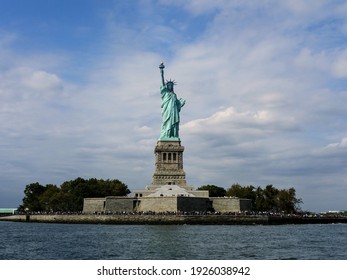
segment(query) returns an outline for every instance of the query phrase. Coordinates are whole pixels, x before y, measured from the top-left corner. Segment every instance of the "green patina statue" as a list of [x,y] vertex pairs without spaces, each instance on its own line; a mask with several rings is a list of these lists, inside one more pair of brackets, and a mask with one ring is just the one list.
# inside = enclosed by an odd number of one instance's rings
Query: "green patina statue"
[[161,107],[162,109],[162,120],[161,131],[159,140],[164,141],[180,141],[179,136],[179,128],[180,116],[179,116],[181,108],[184,106],[185,102],[182,98],[178,99],[174,91],[174,81],[168,81],[167,80],[165,84],[164,75],[164,69],[165,67],[163,62],[158,66],[161,72],[162,84],[160,88],[162,101]]

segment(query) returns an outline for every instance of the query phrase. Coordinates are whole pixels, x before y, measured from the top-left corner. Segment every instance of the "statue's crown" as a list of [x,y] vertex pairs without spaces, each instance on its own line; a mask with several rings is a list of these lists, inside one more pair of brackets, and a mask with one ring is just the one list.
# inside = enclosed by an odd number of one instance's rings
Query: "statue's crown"
[[175,81],[170,79],[171,80],[166,80],[166,84],[169,84],[176,85],[176,82]]

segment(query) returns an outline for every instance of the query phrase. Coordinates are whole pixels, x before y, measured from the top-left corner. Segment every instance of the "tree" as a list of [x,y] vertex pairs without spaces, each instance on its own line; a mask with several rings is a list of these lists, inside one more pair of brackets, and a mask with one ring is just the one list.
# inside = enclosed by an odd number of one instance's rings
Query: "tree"
[[117,179],[113,180],[108,180],[98,179],[92,178],[87,180],[80,177],[74,180],[64,182],[61,186],[61,190],[65,193],[70,195],[69,201],[73,197],[73,202],[70,207],[71,211],[81,211],[83,208],[83,202],[84,198],[114,196],[124,196],[129,195],[130,191],[126,185]]
[[227,188],[226,195],[228,196],[242,198],[251,199],[253,203],[255,200],[255,193],[254,191],[255,189],[256,188],[251,185],[249,186],[243,187],[239,184],[233,184],[228,190]]
[[22,211],[26,209],[30,211],[45,211],[49,212],[54,211],[75,212],[83,210],[83,204],[84,198],[93,197],[120,196],[126,196],[131,192],[125,184],[118,180],[107,180],[91,178],[87,180],[80,177],[74,180],[64,182],[59,188],[55,185],[50,184],[45,186],[43,186],[38,183],[34,183],[26,186],[24,193],[23,204],[18,209]]
[[255,197],[254,206],[254,210],[259,211],[266,211],[266,200],[264,196],[263,191],[261,187],[257,187],[255,191]]
[[226,194],[226,190],[224,188],[213,185],[204,185],[197,189],[198,190],[208,190],[209,192],[209,196],[212,197],[224,197]]
[[270,211],[290,213],[294,213],[300,209],[299,205],[303,200],[296,198],[296,193],[294,188],[279,190],[271,185],[267,185],[263,190],[260,186],[256,188],[252,186],[243,187],[239,184],[234,184],[227,190],[226,195],[229,196],[235,196],[235,197],[251,199],[252,201],[252,206],[253,210],[258,211]]
[[45,190],[39,197],[39,201],[43,211],[52,211],[57,209],[57,205],[61,202],[57,199],[57,194],[60,193],[61,190],[55,185],[49,184],[51,185],[46,185]]
[[30,211],[42,211],[44,208],[40,201],[40,196],[45,192],[46,188],[42,185],[41,186],[38,182],[26,185],[24,192],[23,204],[19,206],[19,210],[24,210],[28,209]]
[[277,197],[279,190],[273,187],[273,185],[267,185],[263,191],[263,196],[264,200],[263,211],[273,211],[277,210],[276,207]]
[[289,188],[291,189],[285,190],[286,189],[279,190],[277,197],[276,206],[278,212],[282,211],[286,213],[294,213],[300,210],[300,204],[302,203],[302,199],[298,198],[296,198],[296,192],[294,188]]

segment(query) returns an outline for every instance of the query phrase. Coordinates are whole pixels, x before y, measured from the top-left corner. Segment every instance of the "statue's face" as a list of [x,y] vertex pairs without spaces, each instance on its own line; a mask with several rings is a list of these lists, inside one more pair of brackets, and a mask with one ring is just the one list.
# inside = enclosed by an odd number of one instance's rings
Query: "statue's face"
[[167,88],[169,91],[173,91],[173,83],[169,83],[171,82],[167,83]]

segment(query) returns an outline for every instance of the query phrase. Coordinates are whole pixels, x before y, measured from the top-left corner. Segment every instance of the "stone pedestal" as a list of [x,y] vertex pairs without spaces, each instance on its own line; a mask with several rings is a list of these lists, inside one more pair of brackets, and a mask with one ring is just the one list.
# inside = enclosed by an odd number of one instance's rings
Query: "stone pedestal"
[[185,172],[183,168],[183,155],[184,147],[182,146],[180,141],[163,141],[159,140],[156,145],[154,150],[155,156],[155,170],[154,174],[152,178],[152,184],[146,188],[149,190],[154,190],[164,185],[176,185],[186,189],[187,190],[191,190],[191,187],[187,186],[186,181],[186,177]]

